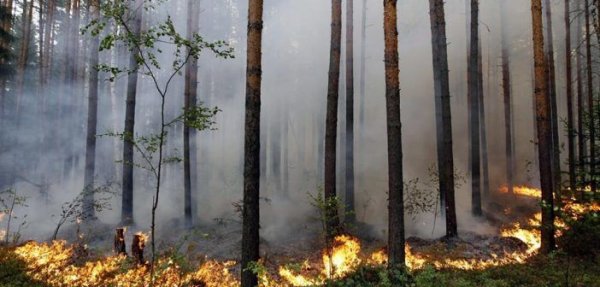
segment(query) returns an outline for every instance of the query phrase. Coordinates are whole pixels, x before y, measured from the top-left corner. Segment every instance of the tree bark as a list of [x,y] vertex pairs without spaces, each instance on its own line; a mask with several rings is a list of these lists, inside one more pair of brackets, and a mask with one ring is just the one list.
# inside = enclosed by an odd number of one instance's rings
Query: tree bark
[[[183,129],[184,147],[184,214],[186,227],[189,227],[193,225],[192,212],[193,206],[196,202],[192,192],[192,166],[196,167],[196,147],[195,130],[187,125],[184,125]],[[186,67],[185,76],[184,107],[186,111],[196,106],[197,102],[198,74],[198,60],[192,57]],[[200,0],[188,0],[187,30],[187,34],[188,39],[192,39],[194,35],[198,33],[200,8],[199,9]]]
[[362,163],[365,161],[365,144],[363,135],[365,128],[365,117],[366,77],[366,38],[367,4],[367,0],[362,0],[361,31],[361,59],[359,80],[360,84],[360,94],[359,121],[358,125],[359,133],[359,151],[357,152],[359,159],[359,183],[360,189],[364,189],[366,185],[364,181],[364,171]]
[[261,81],[262,67],[261,62],[263,19],[263,0],[250,0],[248,11],[247,67],[246,76],[246,100],[244,162],[244,187],[242,241],[242,255],[241,264],[242,268],[241,287],[253,287],[258,285],[258,279],[255,273],[248,269],[250,264],[259,260],[259,234],[260,216],[259,207],[260,185],[260,123],[261,101]]
[[596,191],[595,170],[595,162],[596,158],[595,149],[595,125],[594,106],[593,83],[592,66],[591,43],[591,32],[590,15],[589,0],[585,0],[585,26],[586,39],[585,44],[586,44],[587,78],[587,88],[588,106],[587,106],[589,118],[589,144],[590,148],[589,161],[589,177],[591,190],[594,194]]
[[[122,178],[122,211],[121,218],[122,224],[130,225],[134,223],[133,212],[133,188],[134,156],[133,143],[135,135],[134,131],[135,123],[135,115],[138,75],[138,71],[139,65],[136,59],[136,51],[130,51],[129,62],[129,67],[130,71],[127,82],[125,119],[124,126],[123,155]],[[143,2],[139,0],[131,2],[131,8],[135,13],[131,29],[134,34],[139,35],[141,31],[141,27],[143,14]]]
[[17,69],[16,92],[17,97],[16,108],[16,116],[19,117],[23,95],[25,72],[27,67],[27,63],[29,58],[29,49],[31,37],[33,9],[33,0],[24,0],[23,3],[22,26],[22,36],[19,56],[17,64]]
[[345,174],[346,182],[345,205],[345,220],[348,224],[356,221],[355,212],[355,200],[354,161],[354,0],[346,0],[347,5],[346,10],[346,96],[346,135],[345,142],[346,146],[345,150],[346,154],[345,156],[346,166]]
[[561,183],[560,152],[559,134],[558,125],[557,93],[556,90],[556,77],[554,55],[553,28],[552,25],[552,9],[550,0],[545,0],[544,4],[546,12],[546,21],[547,19],[546,33],[548,46],[547,50],[548,90],[551,101],[552,149],[552,154],[553,158],[552,165],[553,179],[555,187],[555,192],[560,193]]
[[389,268],[394,268],[405,269],[405,243],[404,220],[403,185],[403,163],[400,104],[399,66],[397,17],[397,0],[384,0],[384,23],[385,57],[386,97],[387,133],[389,194],[388,205],[388,240]]
[[[93,192],[94,188],[96,145],[97,120],[98,114],[98,73],[97,66],[99,62],[99,36],[93,36],[90,43],[90,54],[89,62],[90,70],[89,74],[88,101],[88,109],[87,128],[85,161],[84,188],[86,192],[83,201],[83,208],[84,218],[91,219],[95,217],[94,206],[94,196]],[[100,5],[99,0],[93,0],[90,5],[93,20],[99,19],[100,15]]]
[[447,44],[445,14],[443,0],[430,0],[430,16],[432,36],[432,48],[436,113],[438,169],[440,194],[445,198],[444,207],[446,219],[446,237],[451,238],[457,236],[457,225],[455,199],[454,169],[451,112],[450,97]]
[[553,190],[552,158],[551,142],[552,142],[550,97],[548,92],[548,88],[546,76],[546,64],[544,52],[544,42],[542,18],[542,9],[541,0],[531,0],[532,12],[533,39],[535,70],[535,102],[538,136],[538,151],[540,178],[542,193],[542,214],[541,237],[541,252],[547,254],[555,248],[554,231]]
[[567,111],[568,115],[567,120],[568,142],[568,162],[569,184],[570,191],[573,193],[576,189],[575,160],[575,147],[574,140],[575,142],[574,124],[573,101],[572,72],[572,58],[571,37],[570,0],[565,0],[565,12],[564,16],[566,33],[565,40],[566,85]]
[[[331,32],[330,53],[329,74],[327,100],[325,137],[324,192],[324,198],[327,203],[332,203],[337,200],[336,187],[336,145],[338,112],[339,87],[340,69],[341,43],[342,22],[341,0],[332,0],[332,17]],[[337,208],[335,204],[327,204],[326,211],[326,233],[327,241],[330,242],[338,231],[339,225],[339,218],[337,212]]]
[[482,216],[481,197],[481,190],[480,171],[481,167],[480,158],[480,118],[479,113],[480,103],[478,77],[478,71],[479,37],[478,32],[479,4],[479,0],[471,0],[470,50],[469,59],[468,77],[469,95],[470,130],[471,140],[470,138],[471,170],[472,208],[473,215],[478,216]]
[[514,178],[514,163],[512,115],[511,83],[510,60],[510,56],[508,40],[509,39],[507,23],[505,1],[501,1],[501,6],[502,30],[501,34],[502,48],[502,82],[503,88],[504,110],[505,132],[505,151],[507,160],[506,165],[507,185],[509,194],[513,194]]
[[[576,42],[578,43],[576,51],[577,63],[576,69],[577,85],[577,119],[578,141],[578,168],[580,176],[579,181],[582,185],[580,188],[581,190],[581,196],[583,199],[585,183],[585,170],[586,172],[585,161],[587,147],[585,140],[583,117],[584,117],[584,105],[583,82],[583,60],[580,43],[582,43],[582,34],[583,22],[582,17],[578,17],[577,28],[577,35]],[[582,9],[582,3],[581,0],[578,4],[578,9]]]
[[478,84],[479,108],[480,134],[481,138],[480,138],[482,174],[483,181],[482,188],[482,195],[489,196],[489,175],[488,152],[486,121],[485,104],[485,98],[483,76],[482,44],[480,39],[478,49],[478,57],[477,61],[478,73],[477,86]]

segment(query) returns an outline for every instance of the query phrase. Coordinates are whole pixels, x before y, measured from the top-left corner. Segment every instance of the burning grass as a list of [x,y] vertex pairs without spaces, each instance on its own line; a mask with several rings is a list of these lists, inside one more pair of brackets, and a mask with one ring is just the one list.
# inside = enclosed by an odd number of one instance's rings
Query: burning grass
[[[540,264],[536,254],[540,244],[540,214],[533,213],[530,217],[502,226],[497,237],[487,237],[464,233],[461,239],[427,241],[410,237],[406,246],[407,263],[410,273],[415,275],[417,283],[421,280],[429,280],[437,284],[444,280],[449,280],[447,286],[453,286],[456,273],[466,277],[493,272],[500,274],[511,268],[526,270],[531,264]],[[81,246],[68,244],[62,240],[49,243],[30,242],[14,248],[1,248],[0,267],[16,260],[21,280],[29,280],[25,286],[119,286],[149,286],[150,272],[148,265],[124,255],[103,257],[79,253]],[[318,286],[346,280],[360,274],[371,278],[366,280],[382,280],[388,258],[384,247],[367,253],[357,238],[347,235],[336,237],[330,250],[323,250],[319,259],[302,259],[295,264],[259,266],[261,286]],[[240,286],[237,277],[239,266],[233,261],[202,260],[194,268],[166,256],[159,258],[155,268],[155,286]],[[600,211],[600,204],[583,204],[567,201],[563,206],[563,214],[576,220],[581,214]],[[515,188],[515,193],[524,196],[535,196],[534,188]],[[565,230],[566,223],[557,219],[558,230]],[[5,276],[0,276],[1,282]]]

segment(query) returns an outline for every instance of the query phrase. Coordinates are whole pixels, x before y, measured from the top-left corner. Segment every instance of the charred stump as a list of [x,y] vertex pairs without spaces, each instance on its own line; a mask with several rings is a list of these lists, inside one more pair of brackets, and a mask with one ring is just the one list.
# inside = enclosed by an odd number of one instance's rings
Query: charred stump
[[139,233],[134,235],[131,249],[132,255],[138,264],[145,264],[144,255],[145,240],[146,241],[145,235]]
[[125,238],[125,228],[117,228],[114,240],[114,250],[116,254],[121,255],[127,255],[126,249]]

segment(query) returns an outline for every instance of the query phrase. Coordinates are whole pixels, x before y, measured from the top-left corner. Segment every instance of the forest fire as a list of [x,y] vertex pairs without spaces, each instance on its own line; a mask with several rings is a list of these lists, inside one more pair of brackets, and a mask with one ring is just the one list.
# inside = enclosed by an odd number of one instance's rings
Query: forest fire
[[[541,198],[541,190],[537,188],[534,188],[526,186],[514,186],[513,189],[514,194],[522,196],[530,197],[535,198]],[[507,185],[500,187],[499,190],[502,193],[508,193],[509,191]]]

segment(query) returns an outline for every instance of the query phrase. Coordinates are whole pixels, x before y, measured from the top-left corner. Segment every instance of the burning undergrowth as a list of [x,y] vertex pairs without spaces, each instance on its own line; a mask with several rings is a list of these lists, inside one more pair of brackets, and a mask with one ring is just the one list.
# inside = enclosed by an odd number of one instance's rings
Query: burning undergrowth
[[[527,217],[512,215],[510,209],[504,209],[505,216],[514,220],[498,225],[498,236],[485,236],[463,232],[459,239],[446,239],[428,240],[416,238],[409,238],[406,245],[407,265],[411,271],[423,270],[430,265],[437,269],[482,270],[499,266],[524,263],[536,255],[540,244],[540,214],[532,209]],[[364,266],[380,267],[388,263],[385,248],[380,241],[361,241],[357,238],[349,235],[337,236],[331,249],[319,250],[318,240],[305,238],[287,245],[286,249],[265,243],[261,254],[262,260],[255,268],[261,279],[261,286],[309,286],[325,284],[329,280],[343,279]],[[87,251],[80,243],[69,244],[64,241],[54,241],[47,243],[28,242],[12,249],[8,252],[23,262],[27,276],[48,286],[146,286],[151,281],[148,263],[138,256],[114,255],[106,257],[104,252]],[[221,256],[216,259],[200,256],[190,256],[190,254],[208,254],[213,245],[235,249],[239,247],[237,240],[226,240],[228,234],[237,232],[235,225],[222,235],[208,236],[202,241],[187,244],[182,253],[180,245],[172,252],[166,252],[160,256],[155,266],[155,286],[240,286],[237,276],[240,270],[235,257],[231,256],[231,260]],[[560,236],[566,228],[569,218],[576,219],[586,212],[600,212],[600,204],[582,204],[567,200],[563,205],[562,218],[555,222]],[[514,192],[520,196],[536,198],[536,192],[516,188]],[[208,247],[197,247],[205,242]],[[147,240],[146,236],[140,236],[140,240]]]

